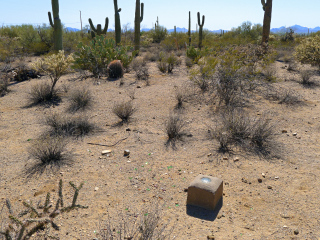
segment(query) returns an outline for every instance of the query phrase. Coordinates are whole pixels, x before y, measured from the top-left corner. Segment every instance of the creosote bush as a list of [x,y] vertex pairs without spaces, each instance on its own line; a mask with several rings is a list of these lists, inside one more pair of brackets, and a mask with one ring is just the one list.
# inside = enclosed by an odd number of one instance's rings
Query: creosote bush
[[115,104],[112,110],[113,113],[122,120],[122,123],[125,123],[129,121],[133,114],[136,110],[133,106],[131,101],[127,102],[126,102]]
[[182,132],[183,128],[185,125],[184,121],[183,121],[181,116],[176,114],[171,114],[169,117],[168,121],[166,123],[165,127],[167,136],[170,141],[180,139],[182,136]]
[[87,88],[78,88],[71,91],[69,98],[70,105],[69,105],[68,109],[70,112],[83,111],[88,109],[92,106],[93,102],[93,98],[91,93],[89,89]]
[[300,72],[301,84],[306,85],[304,86],[309,86],[314,84],[314,82],[312,80],[312,72],[309,70],[301,70]]
[[134,71],[135,71],[135,75],[138,80],[148,80],[149,78],[149,73],[148,68],[146,64],[146,61],[142,58],[135,58],[132,62],[131,66]]

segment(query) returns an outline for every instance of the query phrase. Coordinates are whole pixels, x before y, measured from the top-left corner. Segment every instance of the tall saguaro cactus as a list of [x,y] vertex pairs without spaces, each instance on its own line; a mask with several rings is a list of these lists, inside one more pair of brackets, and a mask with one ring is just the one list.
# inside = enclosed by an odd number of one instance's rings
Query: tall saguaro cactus
[[114,0],[115,17],[115,38],[117,46],[119,43],[120,45],[121,39],[121,29],[120,18],[120,14],[119,14],[121,10],[121,8],[118,8],[117,0]]
[[[140,24],[143,20],[144,7],[144,3],[141,3],[141,6],[140,4],[140,0],[136,0],[135,17],[135,36],[134,40],[135,44],[135,50],[138,51],[139,51],[140,47]],[[141,12],[140,10],[141,7]]]
[[264,12],[263,28],[262,39],[262,43],[268,43],[269,39],[270,29],[271,24],[272,6],[272,0],[261,0],[261,2]]
[[191,13],[189,10],[189,15],[188,30],[189,44],[190,47],[191,41]]
[[197,15],[198,19],[199,31],[199,44],[198,46],[201,50],[202,45],[203,31],[203,26],[205,21],[205,17],[203,14],[202,18],[202,22],[200,22],[200,12],[198,12]]
[[54,50],[56,51],[63,50],[62,33],[62,28],[61,21],[59,17],[59,1],[57,0],[51,0],[53,16],[54,20],[53,22],[52,19],[51,12],[48,12],[49,21],[54,30],[53,37],[54,35]]
[[101,25],[102,24],[97,24],[97,28],[95,28],[90,17],[88,20],[90,25],[91,31],[91,35],[93,39],[97,34],[99,36],[103,34],[106,34],[107,32],[109,21],[108,17],[106,17],[105,21],[105,25],[103,31]]

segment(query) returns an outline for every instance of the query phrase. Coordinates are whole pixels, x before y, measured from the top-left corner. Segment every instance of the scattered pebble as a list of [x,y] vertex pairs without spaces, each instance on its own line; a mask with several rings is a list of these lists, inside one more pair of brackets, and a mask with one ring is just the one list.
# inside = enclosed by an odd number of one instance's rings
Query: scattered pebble
[[239,161],[239,159],[240,158],[236,157],[232,160],[235,162]]
[[113,151],[109,150],[103,150],[101,153],[102,155],[109,154]]
[[99,189],[99,187],[95,187],[94,190],[94,191],[98,191]]
[[261,183],[262,183],[262,179],[260,178],[258,178],[258,182]]
[[208,235],[207,238],[209,240],[214,240],[216,238],[212,235]]
[[129,156],[130,152],[130,150],[124,150],[124,156]]
[[282,133],[287,133],[287,130],[282,130]]
[[294,133],[291,135],[296,136],[297,136],[297,133]]
[[261,174],[264,179],[266,176],[266,175],[267,174],[263,173]]
[[297,235],[299,234],[299,230],[297,228],[295,231],[294,229],[294,234]]
[[223,157],[223,160],[228,160],[228,157]]
[[268,185],[270,186],[267,186],[268,189],[272,189],[272,186]]

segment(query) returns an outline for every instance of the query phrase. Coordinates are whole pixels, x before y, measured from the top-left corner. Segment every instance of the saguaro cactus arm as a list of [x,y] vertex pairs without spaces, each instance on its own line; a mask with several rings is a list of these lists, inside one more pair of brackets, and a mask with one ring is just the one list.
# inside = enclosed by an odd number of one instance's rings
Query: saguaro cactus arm
[[49,22],[52,28],[53,27],[54,29],[54,24],[52,20],[51,12],[48,12]]
[[266,5],[265,0],[261,0],[262,7],[265,12],[265,9]]
[[144,21],[143,20],[144,10],[144,3],[141,3],[141,11],[140,22]]
[[198,25],[201,27],[203,27],[205,21],[205,17],[203,14],[202,19],[202,24],[200,21],[200,12],[197,13],[198,21]]
[[91,30],[95,32],[97,31],[97,30],[94,26],[92,22],[91,18],[88,19],[90,26]]
[[57,0],[51,0],[52,8],[52,12],[53,18],[52,20],[51,12],[48,12],[48,15],[50,24],[54,30],[54,50],[56,51],[63,50],[62,37],[62,28],[61,21],[59,17],[59,1]]

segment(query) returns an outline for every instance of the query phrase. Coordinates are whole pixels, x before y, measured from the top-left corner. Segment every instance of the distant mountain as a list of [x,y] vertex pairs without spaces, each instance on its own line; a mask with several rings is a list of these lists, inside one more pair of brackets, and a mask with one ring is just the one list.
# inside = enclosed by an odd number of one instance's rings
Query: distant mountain
[[[272,28],[271,31],[273,33],[284,33],[288,31],[290,29],[294,30],[295,33],[300,34],[308,34],[308,30],[309,28],[309,33],[320,31],[320,27],[311,28],[305,27],[298,25],[292,25],[294,26],[287,27],[283,26],[278,28]],[[184,33],[188,32],[188,29],[184,28],[181,28],[177,27],[176,30],[178,32],[184,32]],[[80,31],[79,29],[75,28],[67,27],[66,30],[72,32]],[[208,30],[213,33],[219,34],[221,33],[221,29],[219,30]],[[144,28],[140,30],[146,32],[151,30],[151,28]],[[167,31],[170,33],[174,32],[174,29],[168,29]],[[109,32],[115,31],[112,29],[108,29],[108,33]],[[226,32],[228,32],[228,30],[223,30]],[[191,32],[195,32],[194,30]]]
[[291,29],[295,32],[293,33],[302,34],[308,34],[308,30],[309,28],[309,33],[320,31],[320,27],[311,28],[305,27],[298,25],[292,25],[294,26],[286,27],[283,26],[279,28],[273,28],[272,27],[271,32],[276,33],[284,33],[288,31]]

